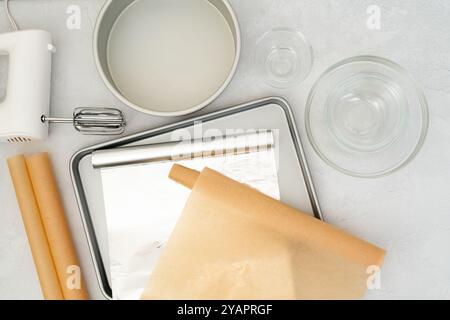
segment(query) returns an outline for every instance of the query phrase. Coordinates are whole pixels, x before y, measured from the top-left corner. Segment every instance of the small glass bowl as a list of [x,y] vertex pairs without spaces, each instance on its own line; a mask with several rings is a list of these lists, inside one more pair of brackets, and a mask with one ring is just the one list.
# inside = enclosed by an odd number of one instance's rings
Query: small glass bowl
[[257,42],[256,47],[256,55],[255,60],[260,77],[270,86],[281,89],[287,88],[304,80],[309,74],[312,68],[313,62],[313,55],[312,48],[303,34],[295,30],[288,28],[275,28],[265,33]]
[[366,178],[383,176],[403,167],[413,159],[423,145],[428,128],[428,109],[426,99],[421,89],[405,70],[395,63],[383,58],[368,56],[359,56],[342,61],[331,67],[321,76],[312,89],[307,103],[305,117],[307,133],[310,141],[318,155],[328,164],[340,171],[353,176]]

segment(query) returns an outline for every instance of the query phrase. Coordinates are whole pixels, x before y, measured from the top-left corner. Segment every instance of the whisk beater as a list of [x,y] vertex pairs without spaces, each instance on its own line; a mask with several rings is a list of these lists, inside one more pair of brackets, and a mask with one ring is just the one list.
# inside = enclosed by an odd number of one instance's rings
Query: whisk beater
[[74,109],[73,118],[46,117],[44,114],[40,120],[44,123],[53,123],[58,124],[71,123],[77,131],[85,135],[119,135],[123,133],[125,129],[126,123],[125,117],[122,111],[114,108],[83,107]]

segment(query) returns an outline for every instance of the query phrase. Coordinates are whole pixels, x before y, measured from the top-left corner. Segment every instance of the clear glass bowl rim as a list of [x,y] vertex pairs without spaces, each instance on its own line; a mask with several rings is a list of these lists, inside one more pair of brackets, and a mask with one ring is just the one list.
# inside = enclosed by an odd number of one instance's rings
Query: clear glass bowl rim
[[[308,138],[314,150],[325,163],[337,170],[343,173],[354,177],[363,178],[376,178],[386,176],[399,170],[409,164],[417,155],[425,142],[428,131],[429,123],[429,113],[427,100],[422,89],[414,78],[402,67],[398,64],[388,59],[376,56],[366,55],[362,55],[345,59],[332,65],[317,79],[309,94],[305,110],[305,125]],[[419,100],[422,113],[422,126],[419,140],[414,149],[404,159],[394,166],[377,172],[364,173],[353,171],[343,168],[332,161],[324,154],[315,140],[311,129],[310,116],[312,104],[314,98],[317,92],[318,85],[331,74],[341,68],[349,64],[359,62],[369,62],[381,64],[393,69],[397,72],[408,78],[411,83],[414,87]]]

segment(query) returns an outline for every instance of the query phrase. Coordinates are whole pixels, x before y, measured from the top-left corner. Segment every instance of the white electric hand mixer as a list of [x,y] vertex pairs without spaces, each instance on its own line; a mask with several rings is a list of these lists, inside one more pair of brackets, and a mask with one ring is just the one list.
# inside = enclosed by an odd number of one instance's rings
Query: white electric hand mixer
[[72,118],[53,118],[47,117],[50,111],[51,71],[52,54],[55,50],[50,32],[40,30],[29,30],[19,31],[16,23],[9,12],[8,0],[4,0],[4,8],[14,32],[5,33],[0,35],[0,55],[8,55],[8,76],[5,99],[0,103],[0,142],[8,142],[12,143],[27,142],[46,139],[48,135],[48,123],[73,123],[76,129],[85,134],[122,134],[126,124],[122,111],[111,108],[76,108]]

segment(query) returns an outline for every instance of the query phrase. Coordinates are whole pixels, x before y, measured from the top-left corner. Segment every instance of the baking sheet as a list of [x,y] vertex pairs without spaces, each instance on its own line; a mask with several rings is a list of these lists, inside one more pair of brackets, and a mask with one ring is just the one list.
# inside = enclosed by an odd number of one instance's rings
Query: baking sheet
[[91,252],[100,287],[105,297],[112,298],[109,275],[109,259],[107,243],[107,231],[100,173],[92,168],[91,156],[93,151],[110,148],[164,142],[171,141],[173,131],[183,128],[193,133],[193,127],[195,123],[201,122],[204,130],[212,128],[223,130],[230,129],[230,130],[263,128],[275,130],[278,134],[279,147],[278,164],[278,171],[280,195],[282,201],[306,213],[310,213],[318,218],[322,218],[322,213],[305,157],[302,145],[289,104],[283,99],[276,97],[270,97],[227,108],[220,111],[193,118],[112,141],[82,149],[73,156],[71,162],[71,174],[76,196]]

